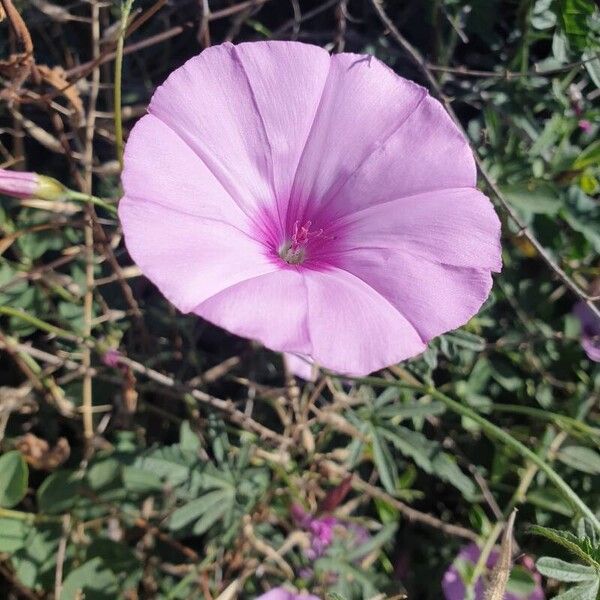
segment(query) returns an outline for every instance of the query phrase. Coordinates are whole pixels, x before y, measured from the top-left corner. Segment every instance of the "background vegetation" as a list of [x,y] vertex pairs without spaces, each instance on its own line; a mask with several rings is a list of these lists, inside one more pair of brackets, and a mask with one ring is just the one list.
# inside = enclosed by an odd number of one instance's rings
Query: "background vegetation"
[[[504,222],[504,268],[483,311],[463,328],[433,341],[425,354],[362,382],[322,375],[313,385],[286,376],[279,356],[174,310],[128,259],[114,213],[82,202],[0,199],[0,598],[252,598],[282,582],[349,600],[376,596],[440,599],[442,575],[462,546],[474,540],[491,550],[514,506],[519,508],[514,531],[517,565],[526,565],[524,553],[538,559],[548,597],[594,600],[599,592],[600,551],[594,532],[600,507],[599,367],[582,351],[580,324],[571,311],[577,301],[594,299],[594,282],[600,275],[600,140],[600,11],[592,0],[328,0],[136,0],[123,6],[111,1],[2,0],[4,19],[0,24],[0,167],[50,174],[77,191],[116,203],[119,197],[119,119],[114,116],[121,81],[124,137],[166,75],[204,47],[227,40],[296,39],[339,51],[368,52],[443,97],[468,133],[482,166],[481,186],[492,197]],[[317,561],[307,558],[308,535],[291,515],[294,502],[313,515],[333,514],[370,533],[350,549],[342,534]],[[524,566],[514,571],[512,588],[526,596],[534,584]]]

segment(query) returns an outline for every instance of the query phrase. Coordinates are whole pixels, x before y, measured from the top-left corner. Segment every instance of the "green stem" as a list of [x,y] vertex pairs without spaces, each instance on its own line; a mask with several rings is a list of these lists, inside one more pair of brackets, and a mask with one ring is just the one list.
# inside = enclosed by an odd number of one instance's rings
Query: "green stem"
[[122,120],[122,71],[124,48],[124,42],[129,15],[133,4],[133,0],[126,0],[122,7],[120,28],[115,55],[114,99],[114,120],[116,144],[116,151],[117,157],[121,170],[123,169],[123,152],[124,146]]
[[8,306],[0,306],[0,315],[3,315],[16,318],[28,323],[41,330],[67,340],[72,341],[79,342],[83,341],[83,338],[61,328],[50,324],[21,310]]
[[0,518],[3,518],[22,521],[30,524],[37,523],[58,523],[62,522],[62,517],[58,516],[49,516],[38,514],[19,511],[4,508],[0,508]]
[[514,413],[527,415],[542,420],[551,421],[563,429],[567,429],[571,433],[575,432],[580,434],[584,434],[595,439],[597,443],[600,436],[600,430],[571,417],[531,407],[511,404],[492,404],[491,411]]
[[450,398],[433,387],[425,385],[414,385],[402,382],[386,380],[374,377],[357,378],[356,381],[382,387],[394,386],[412,390],[427,394],[445,404],[450,410],[475,422],[480,426],[487,436],[502,443],[533,463],[540,469],[571,504],[574,508],[588,519],[600,534],[600,522],[592,511],[551,466],[546,463],[543,459],[505,431],[492,423],[470,408]]
[[106,210],[115,216],[117,213],[117,209],[114,205],[109,203],[102,199],[91,195],[76,191],[72,190],[67,190],[67,197],[69,200],[87,203],[89,202]]

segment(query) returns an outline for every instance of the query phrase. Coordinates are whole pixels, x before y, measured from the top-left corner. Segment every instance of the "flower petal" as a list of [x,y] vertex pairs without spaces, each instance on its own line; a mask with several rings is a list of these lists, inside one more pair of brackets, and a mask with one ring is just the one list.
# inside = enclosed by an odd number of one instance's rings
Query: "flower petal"
[[242,65],[267,137],[272,162],[275,197],[284,218],[295,174],[319,105],[329,70],[330,56],[326,50],[316,46],[295,42],[268,41],[257,43],[243,43],[235,46],[235,55]]
[[458,188],[425,193],[375,205],[347,216],[337,222],[340,234],[336,242],[337,249],[348,249],[368,247],[383,248],[392,248],[436,263],[475,269],[501,270],[500,222],[489,199],[474,188]]
[[317,368],[313,361],[307,356],[287,352],[283,354],[284,361],[287,370],[297,377],[304,379],[304,380],[314,382],[317,378]]
[[167,208],[154,202],[125,197],[119,203],[119,216],[124,229],[126,246],[133,259],[143,272],[177,308],[187,313],[204,300],[241,281],[277,270],[277,264],[271,259],[263,246],[231,225]]
[[427,93],[425,89],[397,75],[388,67],[373,57],[350,54],[332,55],[330,70],[318,111],[299,165],[293,190],[288,224],[298,220],[316,220],[319,210],[329,202],[346,183],[353,173],[397,131],[402,128],[404,123],[416,109]]
[[467,141],[439,102],[428,95],[394,134],[374,152],[364,162],[349,178],[331,201],[331,210],[335,215],[346,214],[383,202],[428,191],[464,187],[474,187],[476,183],[476,169],[473,154]]
[[[276,208],[275,197],[288,191],[322,92],[330,58],[324,50],[307,45],[290,42],[262,42],[237,46],[225,44],[208,48],[176,70],[156,92],[148,109],[179,134],[201,158],[246,213],[263,222],[263,212],[271,213]],[[287,202],[287,196],[279,200]]]
[[170,128],[155,116],[147,115],[138,121],[130,134],[125,151],[125,165],[122,180],[126,196],[150,201],[174,210],[202,217],[224,221],[241,228],[248,228],[248,219],[218,180],[192,149]]
[[343,254],[337,257],[336,264],[358,277],[388,300],[414,327],[426,343],[436,336],[461,326],[477,313],[491,290],[492,280],[489,270],[471,269],[441,265],[397,250],[382,248],[360,248]]
[[306,290],[301,273],[295,268],[284,268],[276,272],[257,277],[232,286],[215,296],[198,305],[194,310],[197,314],[237,335],[258,340],[272,350],[310,355],[311,346],[306,323]]
[[343,374],[361,376],[390,365],[422,352],[426,347],[412,325],[384,298],[365,283],[350,273],[332,268],[324,272],[307,269],[303,271],[308,295],[308,325],[312,347],[311,356],[317,364]]

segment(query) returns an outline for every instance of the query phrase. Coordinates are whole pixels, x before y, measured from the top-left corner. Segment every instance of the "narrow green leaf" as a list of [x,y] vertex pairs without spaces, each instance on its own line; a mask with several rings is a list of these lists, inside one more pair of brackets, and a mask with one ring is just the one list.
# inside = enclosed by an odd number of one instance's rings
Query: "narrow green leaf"
[[217,490],[208,493],[180,507],[173,512],[169,520],[169,528],[172,530],[177,530],[182,528],[199,518],[212,507],[216,505],[229,503],[231,499],[231,493],[221,490]]
[[561,546],[595,569],[600,573],[600,563],[595,560],[588,552],[581,548],[580,541],[573,535],[569,532],[565,532],[537,525],[533,525],[529,529],[532,533],[546,538]]
[[592,449],[584,446],[567,446],[560,450],[556,457],[563,463],[575,469],[589,474],[596,475],[600,474],[600,454]]
[[387,492],[395,495],[395,483],[397,476],[396,469],[388,447],[383,440],[381,440],[376,429],[372,426],[371,431],[371,438],[373,453],[373,459],[381,480]]
[[537,570],[543,575],[564,582],[574,582],[589,581],[599,577],[594,568],[590,566],[567,562],[557,558],[549,557],[541,557],[536,564]]
[[349,552],[346,556],[346,560],[349,562],[353,562],[369,554],[375,550],[381,547],[393,537],[397,529],[397,523],[389,523],[382,528],[375,536],[371,537],[368,541]]

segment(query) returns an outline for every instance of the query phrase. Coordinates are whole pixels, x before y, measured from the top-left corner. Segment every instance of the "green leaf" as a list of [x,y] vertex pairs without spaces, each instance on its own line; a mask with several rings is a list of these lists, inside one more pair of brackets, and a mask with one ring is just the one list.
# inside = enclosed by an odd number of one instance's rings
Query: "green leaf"
[[512,594],[518,598],[529,598],[531,594],[535,591],[536,586],[536,582],[532,575],[531,571],[520,565],[516,565],[512,568],[506,588],[506,594]]
[[531,533],[544,537],[563,547],[576,556],[581,560],[600,572],[600,562],[593,556],[588,547],[587,540],[581,540],[571,533],[567,531],[562,531],[537,525],[533,525],[528,529]]
[[28,467],[23,457],[19,451],[10,451],[0,457],[0,506],[7,508],[13,507],[21,501],[26,494],[28,482]]
[[197,434],[191,428],[189,421],[183,421],[180,428],[180,446],[182,450],[188,452],[192,453],[196,453],[200,447],[200,440]]
[[589,166],[600,166],[600,140],[597,140],[589,145],[586,149],[584,149],[574,162],[572,166],[576,169],[581,170]]
[[559,595],[554,597],[554,600],[597,600],[598,593],[600,586],[600,579],[596,579],[596,581],[581,584]]
[[396,490],[395,482],[397,478],[397,474],[396,467],[388,447],[384,441],[378,436],[378,429],[371,427],[371,438],[373,453],[373,459],[383,485],[388,493],[395,494]]
[[600,454],[593,449],[583,446],[569,446],[560,450],[556,457],[563,463],[575,469],[589,474],[596,475],[600,474]]
[[122,478],[126,489],[132,492],[144,494],[156,491],[160,491],[163,487],[161,480],[155,473],[133,466],[124,466],[122,473]]
[[592,35],[588,20],[593,14],[596,8],[594,4],[593,0],[560,0],[560,13],[563,30],[564,30],[570,43],[575,50],[581,50],[587,47],[590,43],[590,39]]
[[460,469],[453,458],[449,454],[442,452],[441,447],[438,443],[427,439],[423,434],[411,430],[402,426],[392,427],[380,427],[376,430],[384,437],[392,442],[399,451],[406,456],[412,458],[419,467],[429,474],[437,475],[439,478],[452,484],[467,497],[471,497],[475,492],[475,484]]
[[71,471],[65,470],[59,470],[47,477],[38,489],[37,496],[38,506],[41,512],[52,514],[62,513],[71,509],[75,504],[77,500],[81,482],[78,476]]
[[233,500],[233,496],[231,492],[218,489],[188,503],[175,510],[172,514],[169,520],[169,527],[172,531],[181,529],[190,523],[198,519],[211,508],[216,505],[224,505],[229,506]]
[[441,414],[445,412],[445,407],[442,403],[433,401],[426,404],[422,403],[396,404],[385,406],[377,410],[377,417],[381,419],[394,418],[405,419],[415,417],[422,417]]
[[233,497],[230,500],[215,504],[208,508],[199,520],[193,526],[192,530],[195,535],[202,535],[213,525],[233,510]]
[[570,563],[557,558],[549,557],[541,557],[536,564],[537,570],[543,575],[564,582],[574,582],[589,581],[598,577],[598,575],[593,567],[574,563]]
[[104,566],[102,560],[96,557],[70,572],[65,579],[64,582],[60,600],[75,600],[82,597],[82,592],[86,600],[109,600],[117,597],[117,579],[113,572]]
[[27,535],[31,528],[31,526],[22,521],[12,519],[0,518],[0,552],[6,552],[11,553],[22,547],[25,543]]
[[113,484],[121,482],[120,469],[121,466],[119,462],[113,458],[109,458],[96,462],[95,464],[91,465],[86,474],[86,479],[88,484],[92,490],[98,490]]
[[562,205],[562,201],[555,187],[544,181],[534,181],[531,182],[514,184],[502,186],[502,191],[512,205],[525,215],[543,214],[552,216],[557,214]]
[[596,252],[600,253],[600,233],[596,220],[591,220],[583,215],[576,215],[570,209],[565,208],[564,210],[561,210],[561,216],[568,224],[572,229],[580,233],[589,242]]
[[397,523],[389,523],[382,528],[378,533],[363,544],[352,550],[346,555],[346,560],[349,562],[353,562],[361,558],[366,556],[375,550],[381,547],[393,537],[397,529]]

